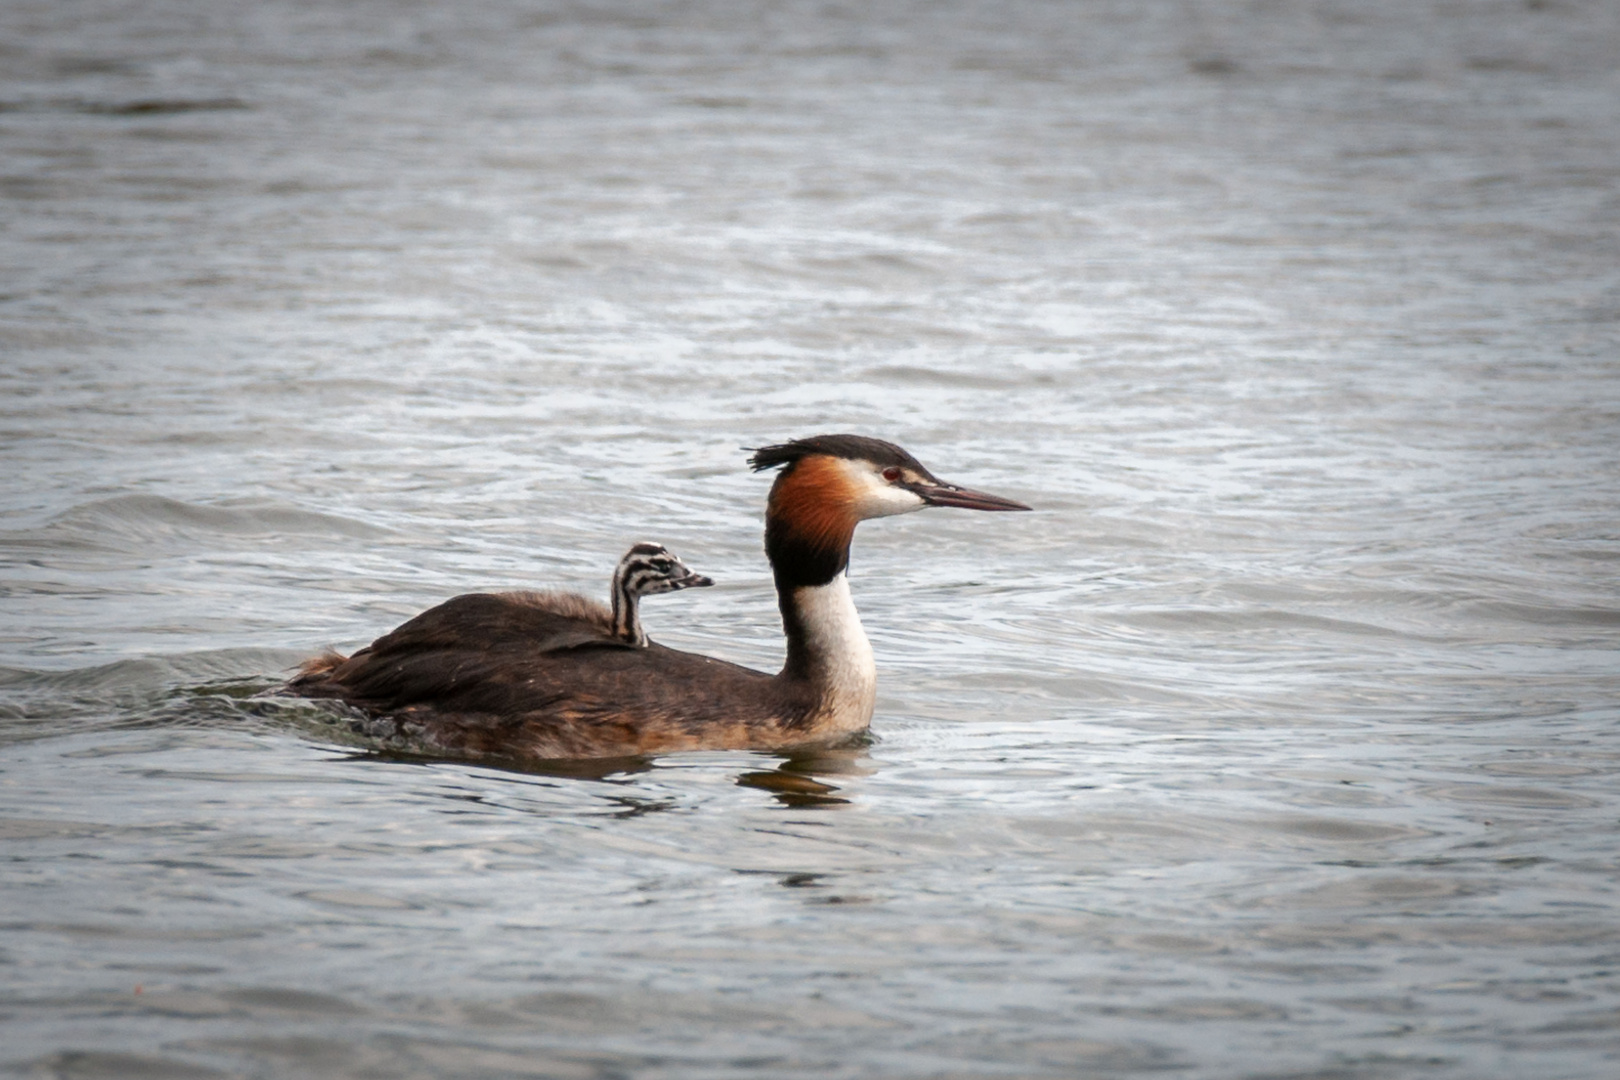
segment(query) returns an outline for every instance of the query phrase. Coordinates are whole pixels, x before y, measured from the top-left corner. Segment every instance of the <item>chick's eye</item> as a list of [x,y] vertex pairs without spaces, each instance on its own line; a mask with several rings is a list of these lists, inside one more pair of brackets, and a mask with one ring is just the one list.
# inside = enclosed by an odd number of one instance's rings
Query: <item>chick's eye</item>
[[900,469],[896,467],[888,467],[883,470],[881,474],[886,481],[893,483],[900,479],[902,474]]

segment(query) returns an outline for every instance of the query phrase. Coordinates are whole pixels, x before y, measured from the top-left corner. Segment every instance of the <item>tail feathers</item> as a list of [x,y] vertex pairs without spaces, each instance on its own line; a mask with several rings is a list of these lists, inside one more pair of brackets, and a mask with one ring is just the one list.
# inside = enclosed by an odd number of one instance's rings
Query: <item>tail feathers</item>
[[348,658],[334,650],[328,649],[320,655],[307,660],[300,665],[297,673],[289,682],[289,686],[295,689],[318,682],[341,665],[347,662]]

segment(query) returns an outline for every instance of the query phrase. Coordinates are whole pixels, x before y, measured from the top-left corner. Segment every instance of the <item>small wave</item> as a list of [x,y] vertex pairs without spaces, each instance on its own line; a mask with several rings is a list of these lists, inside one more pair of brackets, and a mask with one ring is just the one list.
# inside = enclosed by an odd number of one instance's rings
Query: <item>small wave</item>
[[391,534],[388,529],[349,518],[263,501],[226,505],[195,504],[157,495],[129,494],[78,505],[36,528],[0,533],[0,549],[47,549],[126,548],[132,543],[143,547],[152,541],[175,537],[197,537],[211,534],[245,537],[316,536],[370,539]]
[[[0,667],[0,746],[87,731],[156,728],[240,728],[268,723],[278,727],[299,726],[308,704],[266,697],[306,654],[289,650],[244,648],[129,659],[78,669],[55,671]],[[327,735],[331,718],[323,713],[324,723],[303,725]]]
[[1500,601],[1485,601],[1471,605],[1471,610],[1482,617],[1512,622],[1551,626],[1620,628],[1620,609],[1582,606],[1540,605]]
[[1412,637],[1422,639],[1418,635],[1360,620],[1336,618],[1280,609],[1254,609],[1218,610],[1203,608],[1177,608],[1173,609],[1143,609],[1116,616],[1118,623],[1143,629],[1236,632],[1282,632],[1303,630],[1363,637]]
[[874,381],[899,384],[975,389],[1009,389],[1049,381],[1048,377],[1032,375],[1026,377],[988,374],[983,372],[951,371],[914,365],[882,365],[868,369],[864,376]]
[[303,652],[283,649],[239,648],[150,657],[132,658],[83,668],[62,670],[32,670],[0,666],[0,691],[15,693],[37,692],[46,695],[76,696],[162,690],[183,684],[214,683],[232,680],[277,680],[308,656]]

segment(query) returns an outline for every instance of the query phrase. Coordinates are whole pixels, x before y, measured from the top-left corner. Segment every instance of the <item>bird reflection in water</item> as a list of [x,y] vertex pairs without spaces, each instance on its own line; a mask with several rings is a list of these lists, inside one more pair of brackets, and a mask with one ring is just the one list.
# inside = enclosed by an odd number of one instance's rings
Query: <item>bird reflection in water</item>
[[[831,807],[851,804],[851,798],[838,794],[842,787],[828,781],[828,777],[856,777],[870,775],[874,770],[866,753],[865,739],[858,745],[810,749],[785,754],[774,770],[749,769],[738,774],[735,785],[769,792],[780,805],[793,808]],[[649,755],[612,758],[529,760],[478,763],[478,768],[525,775],[608,782],[653,771],[658,759]],[[394,749],[370,749],[342,754],[338,760],[349,762],[384,762],[430,766],[444,766],[443,757]],[[613,816],[631,817],[677,808],[677,801],[614,794],[610,799],[618,808]]]
[[746,771],[738,776],[736,784],[770,792],[780,804],[794,808],[826,807],[847,805],[853,800],[837,793],[841,788],[822,779],[829,776],[868,776],[873,770],[866,759],[864,746],[808,750],[788,755],[773,771]]

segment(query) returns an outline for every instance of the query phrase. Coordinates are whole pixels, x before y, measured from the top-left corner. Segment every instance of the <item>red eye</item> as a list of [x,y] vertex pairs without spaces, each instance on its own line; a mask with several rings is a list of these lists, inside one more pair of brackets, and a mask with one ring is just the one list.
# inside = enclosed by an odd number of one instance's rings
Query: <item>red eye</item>
[[886,481],[895,482],[899,480],[902,474],[900,469],[896,467],[888,467],[883,470],[881,475]]

